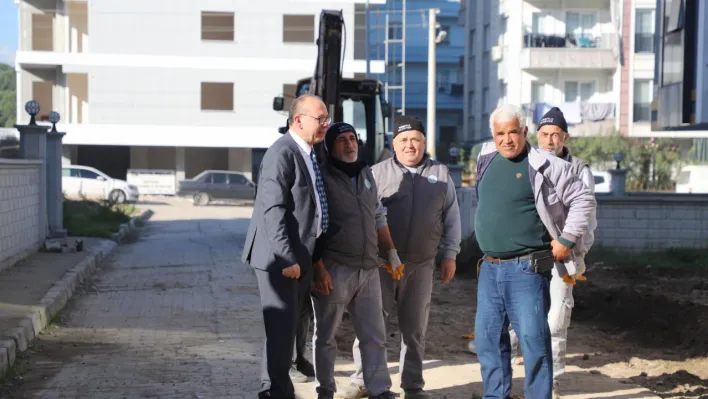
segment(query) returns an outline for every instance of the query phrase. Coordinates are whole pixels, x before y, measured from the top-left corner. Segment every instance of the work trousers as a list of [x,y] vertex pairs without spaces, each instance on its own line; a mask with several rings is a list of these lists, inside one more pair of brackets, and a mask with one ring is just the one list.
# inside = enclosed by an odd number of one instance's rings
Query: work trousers
[[[551,339],[553,360],[553,373],[554,379],[565,373],[567,348],[567,334],[571,321],[572,308],[574,307],[573,286],[564,282],[558,275],[555,268],[550,283],[550,297],[551,303],[548,315],[548,322],[551,335]],[[512,350],[512,359],[520,355],[519,339],[517,335],[514,331],[512,325],[510,329],[510,335]]]
[[485,261],[481,265],[478,282],[476,319],[475,320],[475,343],[480,364],[484,390],[483,399],[504,399],[510,397],[512,387],[511,346],[509,332],[509,324],[513,325],[520,339],[523,352],[525,375],[525,397],[536,399],[548,399],[552,398],[553,369],[550,332],[547,316],[550,305],[549,285],[550,273],[540,274],[533,271],[529,260],[515,260],[498,264]]
[[[426,333],[429,315],[435,266],[435,259],[420,263],[406,263],[403,275],[401,280],[393,280],[391,275],[383,268],[379,268],[384,315],[387,327],[395,303],[397,307],[397,315],[399,328],[401,336],[401,348],[399,368],[401,375],[401,387],[405,390],[423,388],[425,384],[423,376],[423,364],[425,349]],[[363,386],[360,347],[358,336],[353,345],[353,354],[357,371],[351,376],[352,383]]]
[[336,392],[334,369],[337,351],[335,335],[339,328],[345,309],[351,315],[356,336],[361,338],[361,353],[363,360],[363,384],[373,396],[390,390],[392,384],[387,365],[386,342],[386,335],[382,305],[381,287],[378,269],[360,269],[332,263],[328,268],[333,288],[328,296],[317,292],[312,294],[312,299],[315,316],[314,346],[313,350],[318,392]]

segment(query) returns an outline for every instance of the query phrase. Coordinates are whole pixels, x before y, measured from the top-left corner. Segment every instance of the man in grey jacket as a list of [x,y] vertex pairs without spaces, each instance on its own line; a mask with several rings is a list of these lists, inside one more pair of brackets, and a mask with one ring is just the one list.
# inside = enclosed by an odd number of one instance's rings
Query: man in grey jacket
[[[596,218],[594,212],[589,219],[589,225],[587,231],[582,236],[582,252],[576,251],[575,257],[577,270],[574,276],[563,277],[558,275],[557,269],[553,269],[553,274],[550,284],[550,299],[551,303],[548,318],[552,345],[554,382],[553,387],[553,399],[560,398],[560,385],[557,378],[565,372],[566,360],[567,334],[571,319],[571,313],[574,306],[573,289],[576,277],[581,276],[585,270],[584,258],[594,242],[594,230],[596,226]],[[578,177],[594,195],[595,184],[593,175],[588,164],[579,158],[572,156],[565,144],[569,137],[567,124],[562,111],[555,106],[545,114],[539,123],[537,133],[539,148],[552,154],[570,163],[572,174]],[[518,352],[518,337],[512,332],[511,338],[512,344],[512,357]]]
[[255,270],[262,303],[266,339],[262,366],[260,399],[265,398],[295,399],[294,388],[289,373],[292,362],[297,322],[303,302],[308,299],[312,278],[312,262],[316,239],[328,229],[327,200],[318,163],[315,156],[313,145],[322,141],[330,121],[326,106],[317,96],[305,95],[294,100],[289,115],[290,130],[267,150],[262,160],[254,209],[244,246],[242,261],[251,265]]
[[596,201],[589,189],[573,174],[570,163],[529,145],[526,141],[527,130],[525,114],[518,106],[504,105],[495,110],[489,119],[494,143],[485,144],[478,158],[476,184],[478,203],[475,220],[475,233],[484,256],[478,271],[478,289],[475,328],[475,343],[481,367],[485,398],[505,398],[510,396],[512,378],[509,324],[511,323],[521,339],[526,374],[525,383],[525,396],[531,398],[552,398],[553,372],[550,334],[547,315],[550,306],[549,285],[551,274],[575,276],[578,271],[577,260],[586,252],[581,238],[586,232],[595,213]]
[[386,211],[379,200],[375,181],[364,161],[358,160],[358,137],[353,126],[346,123],[336,123],[328,128],[325,139],[327,157],[322,169],[329,206],[330,230],[318,240],[315,252],[315,292],[312,299],[315,315],[314,355],[318,399],[332,399],[336,390],[334,371],[337,348],[335,335],[341,323],[345,309],[351,316],[357,336],[361,338],[364,380],[371,398],[384,399],[395,397],[390,390],[392,384],[388,370],[386,351],[386,335],[382,308],[381,285],[379,279],[379,248],[388,254],[388,262],[400,264],[386,221]]
[[[431,159],[425,152],[426,147],[425,128],[417,118],[402,115],[395,121],[393,144],[395,156],[373,166],[372,170],[383,205],[387,207],[387,218],[392,237],[403,264],[402,277],[400,269],[391,264],[391,272],[380,269],[384,310],[387,320],[396,302],[399,328],[401,335],[401,352],[399,369],[401,373],[401,385],[407,399],[430,398],[429,394],[424,391],[423,365],[426,332],[432,292],[436,257],[442,246],[441,280],[444,285],[453,278],[456,268],[456,257],[460,250],[461,232],[461,222],[455,187],[446,166]],[[359,356],[358,339],[354,345],[354,356],[357,370],[353,376],[349,397],[360,397],[366,394],[362,387],[362,376]]]

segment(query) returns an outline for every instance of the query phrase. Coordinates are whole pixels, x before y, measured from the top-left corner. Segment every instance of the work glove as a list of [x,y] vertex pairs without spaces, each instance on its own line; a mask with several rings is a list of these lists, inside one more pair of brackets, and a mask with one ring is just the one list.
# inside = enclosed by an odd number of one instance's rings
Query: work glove
[[402,278],[403,272],[405,265],[401,262],[396,249],[388,249],[388,262],[383,264],[383,266],[392,277],[395,280],[399,280]]

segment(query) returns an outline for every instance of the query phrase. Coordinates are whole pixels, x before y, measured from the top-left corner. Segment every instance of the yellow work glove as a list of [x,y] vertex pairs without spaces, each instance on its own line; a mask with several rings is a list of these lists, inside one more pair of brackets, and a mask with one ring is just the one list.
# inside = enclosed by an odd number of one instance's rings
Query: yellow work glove
[[469,334],[463,335],[462,337],[463,339],[474,340],[475,338],[475,333],[474,331]]
[[405,265],[401,262],[396,249],[390,249],[388,252],[388,262],[382,265],[392,277],[395,280],[399,280],[402,278]]

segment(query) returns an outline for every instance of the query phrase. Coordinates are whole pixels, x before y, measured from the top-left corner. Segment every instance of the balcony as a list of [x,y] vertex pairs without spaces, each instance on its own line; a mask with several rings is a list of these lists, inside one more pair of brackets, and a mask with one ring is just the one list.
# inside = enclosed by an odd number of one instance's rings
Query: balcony
[[19,8],[20,51],[79,53],[88,52],[88,2],[65,2],[63,7],[53,12],[45,12],[32,6],[27,2],[21,2]]
[[524,50],[522,49],[520,67],[524,69],[616,69],[618,61],[615,53],[618,37],[612,33],[588,34],[568,34],[564,33],[554,34],[526,33],[523,39]]
[[[444,45],[439,44],[436,50],[436,60],[438,64],[442,63],[455,64],[459,63],[459,58],[464,55],[464,46]],[[412,45],[420,42],[411,38],[407,38],[408,43],[405,56],[407,63],[414,62],[427,63],[428,59],[428,45]],[[390,49],[389,56],[389,62],[401,62],[402,55],[400,45]],[[372,59],[383,59],[383,50],[386,46],[382,43],[377,43],[377,47],[372,50],[371,55]],[[376,48],[383,49],[377,53]]]

